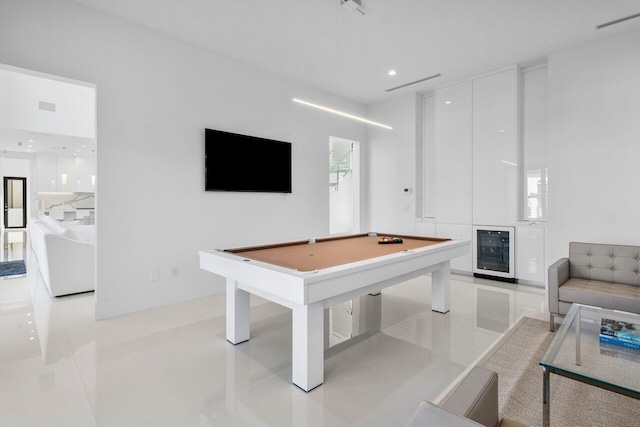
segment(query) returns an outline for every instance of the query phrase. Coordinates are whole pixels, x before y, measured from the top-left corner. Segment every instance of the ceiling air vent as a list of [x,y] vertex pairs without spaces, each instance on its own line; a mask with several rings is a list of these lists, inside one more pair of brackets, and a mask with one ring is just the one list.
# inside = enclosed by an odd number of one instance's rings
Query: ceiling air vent
[[421,79],[408,83],[395,87],[388,89],[385,90],[389,92],[406,87],[432,79],[436,78],[441,76],[441,73],[438,73],[431,76]]
[[613,25],[632,19],[640,17],[640,13],[636,14],[621,18],[608,22],[598,25],[594,28],[599,29],[600,29]]
[[355,10],[359,10],[361,6],[361,1],[359,0],[341,0],[341,6],[348,10],[352,11]]

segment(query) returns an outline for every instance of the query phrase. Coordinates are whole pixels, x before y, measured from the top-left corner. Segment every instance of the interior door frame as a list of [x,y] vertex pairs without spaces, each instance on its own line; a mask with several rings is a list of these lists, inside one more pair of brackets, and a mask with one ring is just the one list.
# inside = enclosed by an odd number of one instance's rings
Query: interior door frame
[[[27,227],[27,202],[28,204],[27,195],[27,177],[6,177],[5,175],[3,182],[3,191],[4,213],[4,229],[21,229]],[[8,190],[7,186],[10,180],[23,180],[22,198],[23,196],[23,219],[22,226],[16,227],[8,227],[8,205],[7,196]]]

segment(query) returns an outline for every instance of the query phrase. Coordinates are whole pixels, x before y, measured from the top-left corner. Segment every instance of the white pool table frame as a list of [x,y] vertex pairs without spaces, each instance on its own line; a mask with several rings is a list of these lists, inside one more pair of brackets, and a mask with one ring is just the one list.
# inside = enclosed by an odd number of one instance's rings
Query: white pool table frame
[[304,272],[246,258],[232,253],[217,249],[200,251],[200,268],[226,278],[226,339],[234,345],[250,339],[250,312],[249,295],[253,294],[292,309],[292,380],[295,385],[307,392],[322,384],[324,379],[324,309],[345,301],[371,293],[376,293],[385,288],[428,273],[432,274],[431,299],[433,312],[448,313],[450,305],[450,260],[470,252],[470,240],[448,240],[434,245],[309,272]]

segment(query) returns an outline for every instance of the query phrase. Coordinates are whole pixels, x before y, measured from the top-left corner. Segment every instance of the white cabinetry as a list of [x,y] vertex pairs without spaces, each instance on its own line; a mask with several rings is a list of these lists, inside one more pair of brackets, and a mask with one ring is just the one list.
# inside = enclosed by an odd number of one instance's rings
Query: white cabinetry
[[436,214],[436,156],[435,133],[435,95],[424,97],[423,104],[423,135],[422,168],[423,201],[422,206],[422,217],[435,218]]
[[72,156],[58,155],[57,158],[57,192],[75,192],[75,173],[74,160]]
[[418,220],[416,226],[416,231],[418,235],[425,236],[429,236],[431,237],[436,236],[436,225],[434,221],[422,220]]
[[58,155],[43,153],[39,153],[36,158],[37,172],[37,192],[93,192],[95,189],[94,182],[94,166],[93,157],[89,157],[68,155]]
[[36,156],[37,174],[37,192],[57,192],[58,181],[57,174],[57,156],[52,154],[39,154]]
[[[435,93],[436,205],[436,230],[438,236],[446,237],[472,239],[472,225],[514,227],[518,218],[519,163],[521,134],[521,69],[515,65],[455,84],[437,89]],[[453,270],[472,272],[472,256],[469,256],[452,261]]]
[[522,282],[541,285],[545,285],[545,263],[544,252],[545,228],[533,225],[517,225],[516,248],[517,273],[518,279]]
[[547,220],[547,186],[548,182],[547,147],[547,87],[547,67],[537,67],[532,69],[525,70],[523,74],[523,172],[524,183],[523,219],[536,220]]
[[93,157],[75,156],[75,192],[94,192],[95,188],[94,184],[95,182],[93,161]]
[[471,225],[472,218],[472,84],[470,81],[436,90],[436,155],[437,159],[436,176],[437,187],[436,192],[436,218],[438,223],[465,224]]
[[473,80],[473,223],[481,225],[512,226],[516,224],[518,209],[518,143],[519,139],[518,112],[518,92],[519,72],[517,68]]
[[[472,240],[472,226],[465,224],[444,224],[438,223],[436,226],[436,237],[443,237],[455,239],[459,239]],[[451,260],[451,269],[460,272],[472,272],[472,254],[468,254],[461,257],[458,257]]]

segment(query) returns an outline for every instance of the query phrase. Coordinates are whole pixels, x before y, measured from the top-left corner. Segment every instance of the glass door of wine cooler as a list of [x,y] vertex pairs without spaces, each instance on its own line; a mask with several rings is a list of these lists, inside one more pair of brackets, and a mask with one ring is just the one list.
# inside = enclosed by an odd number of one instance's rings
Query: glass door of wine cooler
[[515,230],[514,227],[488,227],[474,226],[474,257],[473,262],[474,266],[473,270],[475,275],[481,275],[494,276],[502,278],[515,278],[514,265]]

